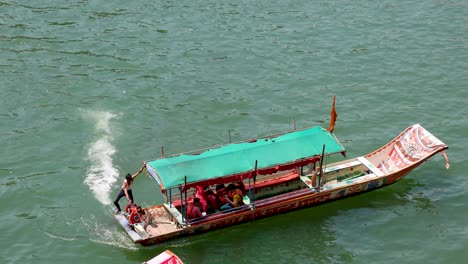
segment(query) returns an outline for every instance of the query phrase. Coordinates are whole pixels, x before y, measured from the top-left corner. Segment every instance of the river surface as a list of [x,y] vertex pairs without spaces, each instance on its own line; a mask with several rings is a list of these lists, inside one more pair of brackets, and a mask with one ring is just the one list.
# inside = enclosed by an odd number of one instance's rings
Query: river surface
[[[190,0],[138,1],[0,1],[0,234],[0,263],[141,263],[169,248],[187,263],[464,263],[468,257],[468,158],[466,154],[468,146],[468,2],[459,0],[403,1],[304,1],[261,0],[257,1]],[[331,101],[335,94],[338,116],[335,133],[347,150],[348,157],[364,155],[385,144],[411,124],[419,123],[447,144],[451,168],[446,171],[443,157],[438,154],[398,182],[388,187],[344,200],[145,248],[132,243],[112,216],[112,200],[118,191],[124,175],[137,171],[143,161],[159,157],[161,145],[168,155],[225,143],[230,129],[233,142],[292,129],[294,119],[298,128],[320,125],[328,128]],[[140,175],[134,185],[135,200],[145,206],[163,201],[155,181]]]

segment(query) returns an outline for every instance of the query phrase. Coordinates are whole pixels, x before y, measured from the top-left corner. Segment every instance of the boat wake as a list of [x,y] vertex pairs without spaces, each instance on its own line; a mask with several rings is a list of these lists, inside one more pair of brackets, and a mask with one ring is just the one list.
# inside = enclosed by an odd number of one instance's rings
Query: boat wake
[[118,117],[118,115],[108,112],[83,111],[84,118],[91,119],[95,124],[96,132],[99,138],[94,142],[89,145],[88,152],[88,158],[91,162],[91,167],[87,170],[87,174],[84,183],[88,185],[93,192],[98,201],[105,205],[107,205],[111,203],[110,195],[112,186],[117,180],[119,173],[118,169],[114,167],[113,160],[113,156],[116,152],[115,148],[112,144],[112,135],[110,127],[110,121],[113,119]]
[[52,238],[56,239],[60,239],[66,241],[73,241],[77,239],[75,238],[68,238],[56,235],[54,235],[46,231],[43,231],[46,235]]

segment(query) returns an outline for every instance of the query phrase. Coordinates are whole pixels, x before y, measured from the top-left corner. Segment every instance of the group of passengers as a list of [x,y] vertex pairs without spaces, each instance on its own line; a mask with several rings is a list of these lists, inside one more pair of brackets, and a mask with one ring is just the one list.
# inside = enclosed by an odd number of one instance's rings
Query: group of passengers
[[237,181],[237,182],[228,184],[227,187],[223,184],[217,184],[214,192],[209,186],[205,188],[199,186],[195,187],[193,202],[188,206],[187,211],[187,215],[188,219],[192,219],[199,218],[211,213],[215,213],[221,211],[225,211],[233,208],[238,207],[243,205],[243,196],[245,193],[245,186],[242,181]]

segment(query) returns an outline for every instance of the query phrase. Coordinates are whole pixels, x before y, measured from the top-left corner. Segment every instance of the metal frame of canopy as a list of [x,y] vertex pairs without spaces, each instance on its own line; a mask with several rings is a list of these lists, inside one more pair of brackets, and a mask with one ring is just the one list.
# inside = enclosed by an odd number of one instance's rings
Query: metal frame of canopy
[[251,178],[254,170],[255,160],[258,160],[257,174],[270,174],[277,171],[286,170],[296,166],[303,166],[316,161],[322,152],[323,143],[328,147],[326,155],[345,152],[344,148],[334,134],[320,127],[314,127],[256,139],[209,148],[194,154],[180,154],[148,161],[147,168],[152,177],[157,181],[163,191],[184,183],[186,177],[186,186],[191,187],[202,181],[211,185],[218,182],[227,182],[239,179]]
[[[319,126],[315,126],[260,138],[222,145],[188,153],[177,154],[169,157],[164,157],[148,162],[147,167],[149,173],[158,183],[161,190],[165,196],[166,200],[172,208],[172,198],[177,195],[181,202],[181,211],[185,220],[188,197],[187,190],[199,184],[209,186],[218,183],[227,183],[239,180],[249,179],[248,185],[249,195],[253,206],[255,199],[253,193],[250,179],[252,179],[255,187],[256,174],[265,175],[275,173],[279,171],[290,170],[298,166],[302,167],[320,160],[325,155],[340,153],[344,155],[345,149],[333,133],[324,129]],[[171,175],[178,172],[176,168],[195,162],[200,161],[202,166],[223,164],[228,165],[239,161],[239,156],[247,160],[241,169],[234,168],[230,173],[210,174],[217,176],[205,177],[194,176],[195,181],[188,181],[186,170],[182,169],[183,177],[183,182],[180,182],[180,175],[177,184],[164,184],[164,179],[158,172],[164,172]],[[265,157],[271,158],[266,162],[261,162],[261,156]],[[327,144],[327,152],[324,153],[323,145]],[[170,169],[160,169],[167,165]],[[164,154],[164,150],[161,146],[162,157]],[[276,157],[280,162],[274,162]],[[194,169],[195,165],[187,168]]]

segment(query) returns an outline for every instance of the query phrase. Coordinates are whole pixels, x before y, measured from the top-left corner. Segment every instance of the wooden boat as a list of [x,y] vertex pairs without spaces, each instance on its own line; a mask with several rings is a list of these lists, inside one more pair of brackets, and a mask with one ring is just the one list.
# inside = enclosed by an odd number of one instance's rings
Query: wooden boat
[[[168,240],[235,225],[324,203],[377,189],[396,182],[435,154],[441,152],[449,163],[444,150],[449,147],[418,124],[407,128],[399,135],[381,148],[367,155],[329,164],[323,162],[336,154],[345,154],[345,149],[333,133],[320,127],[314,127],[242,142],[224,145],[190,153],[180,154],[148,161],[146,167],[149,176],[156,181],[165,198],[165,203],[140,209],[138,214],[132,213],[114,216],[134,242],[147,245],[163,242]],[[224,211],[216,211],[195,219],[189,219],[187,211],[195,195],[201,195],[194,190],[200,187],[213,189],[216,184],[225,184],[241,181],[246,188],[243,197],[243,205]]]
[[183,264],[182,260],[175,254],[171,251],[170,250],[166,250],[148,261],[144,262],[144,264]]

